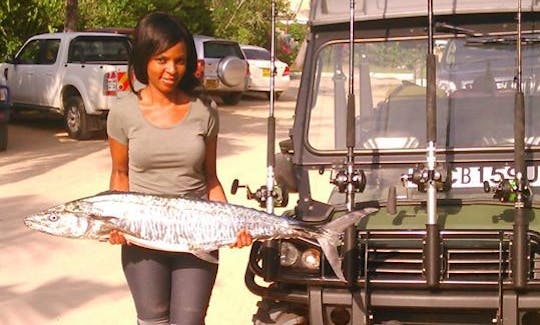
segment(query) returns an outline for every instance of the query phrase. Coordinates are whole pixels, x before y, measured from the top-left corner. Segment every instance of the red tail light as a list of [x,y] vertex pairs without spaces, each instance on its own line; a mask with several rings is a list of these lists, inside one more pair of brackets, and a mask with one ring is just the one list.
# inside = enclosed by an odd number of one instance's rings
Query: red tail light
[[205,63],[204,59],[201,59],[197,61],[196,69],[195,73],[195,77],[201,81],[203,81],[204,77]]
[[286,66],[283,72],[282,76],[287,76],[291,73],[290,72],[289,66]]
[[105,73],[104,78],[103,89],[105,97],[106,96],[116,96],[117,94],[118,85],[117,80],[117,75],[116,71],[111,71],[113,72],[109,72]]

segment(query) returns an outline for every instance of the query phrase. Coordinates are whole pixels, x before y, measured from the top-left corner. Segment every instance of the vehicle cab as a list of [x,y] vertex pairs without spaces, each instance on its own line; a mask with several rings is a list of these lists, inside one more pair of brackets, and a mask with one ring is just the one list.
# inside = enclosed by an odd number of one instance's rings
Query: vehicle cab
[[[433,1],[433,52],[436,58],[433,125],[428,124],[426,92],[428,88],[426,56],[430,51],[427,1],[356,1],[352,52],[350,41],[350,5],[348,1],[315,0],[311,2],[310,32],[290,139],[280,142],[281,151],[276,158],[276,180],[286,191],[299,193],[297,205],[286,214],[308,224],[321,225],[346,213],[348,208],[347,184],[354,184],[353,208],[378,207],[378,212],[365,217],[356,226],[355,247],[340,246],[343,265],[354,269],[346,282],[338,280],[317,243],[301,239],[275,241],[274,245],[254,243],[246,273],[246,286],[261,299],[254,324],[540,324],[540,222],[535,216],[540,204],[535,193],[540,185],[540,94],[537,81],[540,8],[536,1],[522,1],[521,42],[518,42],[517,1]],[[427,141],[428,128],[435,124],[436,224],[439,229],[433,242],[428,238]],[[515,118],[517,92],[521,89],[524,97],[524,124]],[[347,114],[350,77],[353,77],[354,116]],[[516,131],[524,127],[524,150],[516,155]],[[516,167],[524,163],[523,187],[516,189]],[[349,171],[347,158],[352,148],[355,166]],[[428,255],[427,242],[434,243],[436,254]],[[522,66],[522,78],[518,78],[518,60]]]

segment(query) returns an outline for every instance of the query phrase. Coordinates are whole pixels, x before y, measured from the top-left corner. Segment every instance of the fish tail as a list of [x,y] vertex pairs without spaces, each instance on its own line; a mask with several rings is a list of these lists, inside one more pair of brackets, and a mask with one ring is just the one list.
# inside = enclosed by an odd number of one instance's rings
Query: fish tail
[[340,217],[321,227],[322,233],[317,239],[324,254],[334,272],[340,280],[345,281],[345,278],[342,269],[342,262],[337,247],[341,241],[342,234],[347,227],[356,223],[366,216],[378,210],[374,208],[366,208],[361,210],[351,212]]

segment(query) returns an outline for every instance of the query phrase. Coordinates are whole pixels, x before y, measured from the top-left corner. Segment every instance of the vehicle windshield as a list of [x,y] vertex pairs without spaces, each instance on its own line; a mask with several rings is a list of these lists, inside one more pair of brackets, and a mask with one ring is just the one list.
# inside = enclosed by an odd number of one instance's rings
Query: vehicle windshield
[[[473,148],[513,147],[514,100],[517,76],[517,59],[515,38],[462,38],[436,39],[434,51],[437,57],[437,147],[450,149]],[[426,62],[427,39],[414,39],[355,43],[354,90],[356,101],[356,150],[404,149],[421,149],[426,147]],[[319,51],[309,120],[308,142],[313,149],[323,151],[342,150],[346,148],[346,100],[349,87],[349,43],[345,41],[328,44]],[[540,145],[540,115],[535,108],[540,98],[540,83],[536,82],[536,72],[540,65],[540,43],[535,41],[524,41],[522,51],[523,62],[522,87],[525,94],[526,126],[526,143],[527,147]]]
[[[452,160],[452,153],[463,149],[470,154],[505,149],[512,150],[514,145],[514,113],[517,73],[516,38],[457,37],[436,40],[433,53],[437,56],[437,114],[437,150],[448,150],[446,157],[451,163],[446,169],[450,189],[440,192],[438,198],[448,198],[493,200],[493,192],[483,192],[484,181],[494,188],[503,179],[511,179],[515,177],[512,161],[483,163],[477,159],[462,164]],[[426,150],[426,66],[427,40],[422,39],[363,42],[356,42],[354,46],[354,78],[356,141],[354,149],[376,160],[383,155],[396,155]],[[315,154],[336,153],[346,150],[346,111],[349,86],[349,43],[344,41],[325,44],[318,53],[315,77],[313,78],[308,125],[307,142]],[[540,43],[530,39],[522,43],[522,88],[525,96],[526,148],[540,145],[540,85],[536,80],[537,71],[540,67]],[[396,187],[398,199],[425,199],[425,194],[410,181],[403,180],[402,175],[412,175],[415,164],[406,167],[374,164],[362,167],[366,175],[367,185],[362,197],[366,200],[386,201],[389,187]],[[540,167],[535,164],[527,167],[527,176],[532,187],[540,187]]]
[[243,50],[248,60],[265,60],[270,61],[271,59],[271,55],[269,51],[261,49],[245,48]]

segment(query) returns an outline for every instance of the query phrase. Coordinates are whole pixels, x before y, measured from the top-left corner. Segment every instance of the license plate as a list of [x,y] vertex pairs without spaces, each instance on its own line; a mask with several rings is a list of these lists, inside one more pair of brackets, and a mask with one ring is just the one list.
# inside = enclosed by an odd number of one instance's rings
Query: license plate
[[270,77],[270,68],[262,68],[262,73],[263,77]]
[[219,87],[219,80],[215,79],[209,79],[205,81],[205,87],[208,89],[215,89]]
[[[452,188],[479,188],[483,187],[483,182],[486,181],[492,186],[496,185],[503,179],[515,179],[515,168],[508,166],[495,167],[493,166],[478,166],[473,167],[457,167],[452,170]],[[535,187],[540,186],[540,178],[538,174],[540,170],[540,166],[527,166],[527,177],[529,180],[529,185]]]
[[[487,181],[491,186],[495,186],[504,179],[515,179],[515,168],[508,166],[501,166],[497,167],[493,166],[473,166],[469,167],[456,167],[452,169],[452,183],[451,188],[484,188],[484,181]],[[540,187],[540,166],[527,166],[527,177],[529,181],[529,186],[534,187]],[[416,188],[416,185],[409,181],[408,181],[406,186],[409,188]]]

